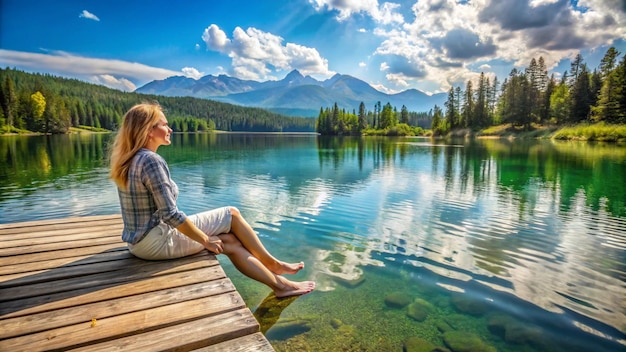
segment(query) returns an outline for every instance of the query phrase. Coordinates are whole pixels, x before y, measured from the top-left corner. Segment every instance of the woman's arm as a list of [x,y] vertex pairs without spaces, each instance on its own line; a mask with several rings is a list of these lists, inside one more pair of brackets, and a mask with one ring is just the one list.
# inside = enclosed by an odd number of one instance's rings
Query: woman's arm
[[219,254],[223,252],[222,241],[216,236],[210,237],[205,234],[187,218],[186,218],[184,222],[175,228],[193,240],[201,244],[208,250],[214,253]]
[[168,166],[164,159],[157,154],[153,152],[147,154],[147,160],[143,167],[143,178],[142,182],[151,193],[163,221],[176,229],[193,240],[201,244],[208,250],[218,254],[223,253],[222,241],[216,236],[211,238],[204,233],[188,219],[186,215],[178,209],[176,202],[178,191],[173,181],[171,180]]

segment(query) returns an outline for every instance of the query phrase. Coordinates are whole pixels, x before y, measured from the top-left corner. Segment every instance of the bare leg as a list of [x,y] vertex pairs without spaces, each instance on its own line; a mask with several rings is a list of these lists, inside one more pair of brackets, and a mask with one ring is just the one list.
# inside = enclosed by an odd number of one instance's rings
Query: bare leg
[[226,254],[235,266],[240,271],[245,275],[262,283],[270,287],[273,291],[276,297],[285,297],[305,294],[311,292],[315,287],[315,283],[311,281],[296,282],[287,279],[270,271],[262,262],[248,251],[242,244],[234,234],[223,234],[218,236],[223,241],[224,254]]
[[266,267],[273,273],[278,275],[287,274],[294,274],[304,268],[304,262],[294,263],[287,263],[277,259],[269,253],[260,240],[256,233],[243,217],[237,208],[231,207],[232,220],[231,225],[231,231],[239,240],[244,247]]

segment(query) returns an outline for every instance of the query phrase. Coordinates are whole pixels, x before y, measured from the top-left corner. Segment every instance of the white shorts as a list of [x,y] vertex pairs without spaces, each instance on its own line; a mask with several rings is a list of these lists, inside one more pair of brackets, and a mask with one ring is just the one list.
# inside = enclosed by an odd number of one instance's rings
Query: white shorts
[[[204,249],[203,245],[193,240],[176,229],[164,223],[162,223],[149,231],[137,244],[128,244],[129,251],[134,255],[142,259],[149,260],[158,260],[173,259],[187,256],[198,253]],[[220,208],[188,216],[189,219],[202,231],[209,236],[217,235],[229,232],[231,227],[231,222],[232,216],[229,206]]]

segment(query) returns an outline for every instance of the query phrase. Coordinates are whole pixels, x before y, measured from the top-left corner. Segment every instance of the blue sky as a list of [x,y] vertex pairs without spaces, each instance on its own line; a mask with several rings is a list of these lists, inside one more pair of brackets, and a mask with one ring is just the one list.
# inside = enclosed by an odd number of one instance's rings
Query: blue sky
[[131,91],[153,80],[179,75],[197,78],[210,74],[221,74],[260,81],[281,79],[294,68],[321,81],[336,73],[352,75],[387,93],[414,88],[430,93],[445,92],[452,86],[463,86],[483,72],[502,81],[514,67],[525,69],[532,58],[544,57],[550,71],[559,75],[569,68],[569,60],[579,53],[593,70],[611,45],[626,53],[626,0],[403,0],[384,2],[373,0],[268,0],[251,1],[231,0],[142,1],[97,0],[1,0],[0,5],[0,66],[79,79],[127,91]]

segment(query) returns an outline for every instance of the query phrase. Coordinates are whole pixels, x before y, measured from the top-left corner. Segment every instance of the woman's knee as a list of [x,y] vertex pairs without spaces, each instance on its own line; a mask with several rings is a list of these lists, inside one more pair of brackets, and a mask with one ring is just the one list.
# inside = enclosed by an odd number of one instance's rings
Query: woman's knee
[[241,216],[241,214],[238,208],[233,206],[229,206],[229,211],[230,209],[231,216]]
[[228,254],[232,253],[242,246],[241,242],[239,240],[234,234],[230,233],[226,233],[224,234],[220,234],[219,237],[222,241],[224,254]]

